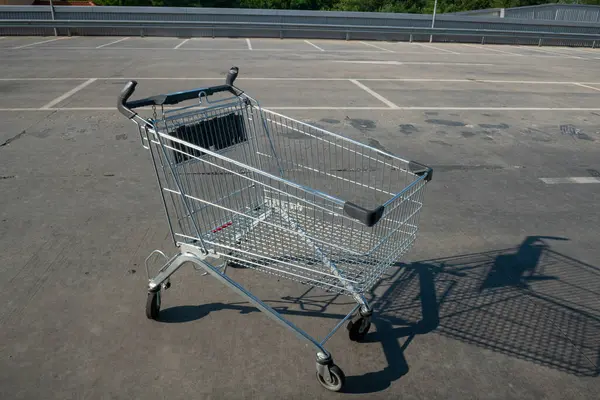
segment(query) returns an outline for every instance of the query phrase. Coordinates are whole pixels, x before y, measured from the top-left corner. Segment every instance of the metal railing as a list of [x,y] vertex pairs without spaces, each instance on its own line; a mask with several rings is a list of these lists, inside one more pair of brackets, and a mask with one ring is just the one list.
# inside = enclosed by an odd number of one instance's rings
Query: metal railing
[[492,17],[534,20],[563,21],[596,23],[600,23],[600,6],[576,4],[544,4],[542,5],[529,6],[510,8],[495,8],[457,12],[448,14],[449,15],[475,17]]
[[31,6],[27,7],[3,6],[0,10],[0,35],[52,35],[55,28],[59,35],[170,36],[190,37],[194,36],[213,37],[260,37],[419,41],[447,41],[483,43],[554,45],[570,45],[594,47],[600,44],[600,24],[556,21],[537,21],[491,18],[479,18],[451,15],[437,15],[435,28],[431,28],[431,15],[408,14],[265,10],[237,9],[126,7],[55,7],[56,20],[52,20],[49,7]]
[[600,23],[600,6],[573,4],[549,4],[543,5],[525,7],[511,8],[505,10],[505,18],[512,18],[542,20],[571,21],[582,22],[596,22]]

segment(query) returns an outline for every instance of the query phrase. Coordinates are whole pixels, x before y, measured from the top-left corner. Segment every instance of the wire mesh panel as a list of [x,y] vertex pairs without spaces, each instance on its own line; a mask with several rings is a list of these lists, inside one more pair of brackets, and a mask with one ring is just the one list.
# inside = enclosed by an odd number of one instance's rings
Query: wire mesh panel
[[[411,246],[416,237],[419,212],[423,204],[424,176],[412,172],[408,162],[362,144],[270,111],[263,110],[249,97],[243,95],[203,108],[188,107],[164,113],[144,135],[148,135],[175,242],[200,245],[238,264],[340,293],[355,294],[368,290],[387,268]],[[386,205],[378,223],[371,227],[349,215],[344,209],[349,202],[366,210]]]

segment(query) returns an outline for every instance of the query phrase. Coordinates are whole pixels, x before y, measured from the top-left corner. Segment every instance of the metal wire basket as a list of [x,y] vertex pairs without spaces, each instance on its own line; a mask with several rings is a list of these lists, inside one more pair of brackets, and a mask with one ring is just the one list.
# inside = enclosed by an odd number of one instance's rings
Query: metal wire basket
[[[358,305],[342,322],[348,319],[360,308],[360,316],[351,322],[355,327],[355,338],[365,335],[370,324],[370,309],[362,294],[373,286],[388,267],[410,248],[415,240],[425,187],[432,177],[432,170],[421,164],[405,160],[383,151],[260,107],[258,102],[234,86],[238,68],[232,68],[224,85],[127,102],[137,83],[130,82],[119,98],[119,110],[137,124],[144,144],[150,151],[174,242],[200,266],[221,276],[226,274],[204,260],[210,254],[232,263],[354,297]],[[157,319],[159,305],[153,308],[152,301],[179,264],[176,256],[165,264],[155,279],[150,279],[149,317]],[[322,367],[320,383],[329,389],[334,386],[331,369]],[[151,105],[154,111],[152,119],[142,118],[132,109]],[[201,100],[193,105],[171,109],[167,106],[194,99]],[[318,345],[323,360],[331,356],[322,348],[323,342]]]

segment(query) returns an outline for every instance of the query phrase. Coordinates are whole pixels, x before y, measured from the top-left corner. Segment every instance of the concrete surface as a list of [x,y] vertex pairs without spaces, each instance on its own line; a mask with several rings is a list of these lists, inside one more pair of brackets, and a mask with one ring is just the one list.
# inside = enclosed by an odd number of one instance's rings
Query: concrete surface
[[[591,177],[600,175],[600,77],[598,73],[600,50],[442,44],[372,43],[313,41],[322,51],[301,40],[251,40],[252,51],[245,40],[192,39],[179,46],[185,39],[133,38],[110,44],[122,38],[74,38],[35,44],[52,38],[0,39],[0,194],[0,288],[5,298],[0,313],[0,399],[122,398],[217,399],[343,398],[399,399],[596,399],[600,388],[600,294],[598,197],[600,184],[546,184],[540,178]],[[266,105],[294,117],[434,167],[434,178],[427,191],[419,238],[413,250],[384,276],[371,295],[375,309],[374,326],[365,343],[351,343],[343,329],[326,344],[347,377],[346,394],[332,394],[319,387],[314,375],[314,351],[212,280],[186,268],[173,278],[173,288],[164,294],[161,322],[148,321],[144,314],[146,277],[143,265],[146,255],[156,248],[173,253],[148,153],[140,145],[135,127],[114,109],[117,95],[127,79],[138,78],[140,95],[220,83],[231,64],[241,67],[239,86]],[[293,282],[279,281],[246,270],[230,269],[232,276],[315,336],[322,338],[352,304],[348,298],[329,296]]]

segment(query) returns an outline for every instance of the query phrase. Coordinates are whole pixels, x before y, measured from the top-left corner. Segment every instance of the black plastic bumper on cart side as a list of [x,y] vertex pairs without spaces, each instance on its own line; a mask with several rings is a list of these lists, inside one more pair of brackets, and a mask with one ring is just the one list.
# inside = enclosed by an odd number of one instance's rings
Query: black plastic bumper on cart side
[[[344,207],[344,212],[349,216],[361,222],[368,227],[371,227],[378,223],[382,216],[385,210],[385,206],[381,205],[371,210],[362,207],[351,202],[345,202]],[[411,161],[408,166],[410,172],[419,176],[425,176],[424,180],[427,182],[431,181],[433,174],[433,169],[417,162]]]
[[432,180],[433,173],[433,169],[427,166],[414,161],[410,161],[408,167],[410,172],[420,176],[426,175],[425,179],[426,183]]
[[184,101],[196,99],[202,94],[206,96],[210,96],[216,93],[223,92],[230,92],[235,95],[240,94],[233,85],[239,71],[238,67],[232,67],[227,76],[225,84],[217,86],[197,89],[186,91],[160,95],[138,100],[128,101],[135,90],[137,82],[133,81],[128,82],[119,95],[117,107],[120,112],[128,118],[134,118],[137,114],[133,109],[147,106],[162,105],[173,105]]

